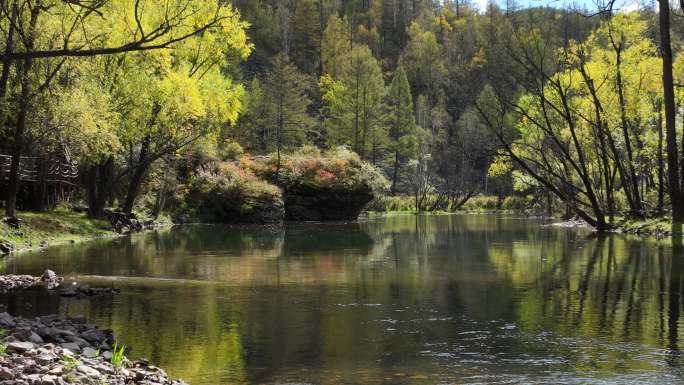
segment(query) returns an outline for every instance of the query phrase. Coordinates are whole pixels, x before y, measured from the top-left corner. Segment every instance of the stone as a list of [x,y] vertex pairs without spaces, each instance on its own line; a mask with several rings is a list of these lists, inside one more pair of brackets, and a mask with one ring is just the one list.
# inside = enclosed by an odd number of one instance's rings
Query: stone
[[87,321],[84,315],[78,315],[67,319],[74,324],[86,324]]
[[67,349],[71,351],[72,352],[79,353],[81,350],[80,346],[76,343],[70,342],[66,343],[64,343],[60,345],[63,349]]
[[7,351],[11,353],[13,352],[16,353],[22,354],[30,350],[34,349],[34,344],[30,342],[11,342],[7,344]]
[[48,373],[48,374],[57,376],[61,376],[64,372],[64,367],[61,365],[56,365],[56,366],[49,370]]
[[55,385],[57,384],[56,377],[51,375],[45,375],[41,377],[41,385]]
[[41,277],[41,281],[47,285],[48,289],[53,289],[60,285],[61,279],[54,271],[47,269],[47,271],[46,269]]
[[76,369],[87,376],[93,378],[99,378],[101,375],[99,371],[86,365],[78,365]]
[[73,336],[77,335],[72,331],[70,330],[60,329],[54,329],[52,333],[50,334],[58,335],[63,337],[68,336]]
[[1,240],[0,243],[0,255],[6,255],[12,253],[14,246],[11,242],[5,240]]
[[102,364],[98,364],[100,365],[95,366],[95,369],[102,373],[110,375],[112,375],[116,373],[115,369],[110,365]]
[[10,369],[4,367],[0,367],[0,380],[11,380],[15,377],[13,373]]
[[28,341],[32,333],[31,329],[26,327],[22,327],[14,330],[9,336],[13,337],[19,341]]
[[43,353],[41,354],[40,354],[34,358],[35,362],[39,364],[44,366],[48,365],[58,358],[54,354],[48,353]]
[[85,340],[84,339],[77,336],[68,336],[64,339],[68,342],[74,343],[78,345],[81,349],[87,346],[90,346],[90,343]]
[[104,340],[104,333],[96,329],[91,329],[82,333],[81,336],[84,339],[90,342],[98,342]]
[[14,317],[13,317],[6,312],[2,312],[4,313],[0,313],[0,327],[7,328],[11,327],[15,324]]
[[98,356],[98,352],[94,349],[90,347],[86,347],[82,350],[81,354],[86,357],[89,358],[94,358]]
[[29,336],[28,341],[37,344],[42,344],[44,341],[39,335],[33,332],[31,332],[31,334]]

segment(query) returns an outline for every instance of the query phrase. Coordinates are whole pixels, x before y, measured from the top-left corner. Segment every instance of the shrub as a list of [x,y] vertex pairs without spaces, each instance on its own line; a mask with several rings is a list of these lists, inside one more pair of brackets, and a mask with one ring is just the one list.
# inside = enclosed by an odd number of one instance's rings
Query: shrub
[[229,142],[221,148],[219,154],[223,160],[230,160],[237,161],[244,153],[244,151],[240,144],[236,142]]
[[462,210],[473,211],[490,210],[494,210],[498,209],[498,198],[495,196],[478,195],[470,198],[461,208]]
[[[257,177],[251,170],[233,162],[214,162],[206,166],[195,175],[191,177],[189,183],[182,188],[177,190],[175,201],[179,203],[180,212],[175,214],[177,218],[180,214],[189,215],[189,219],[214,222],[237,222],[241,221],[258,222],[272,222],[281,220],[283,208],[281,192],[279,188]],[[182,202],[186,202],[188,206],[183,208]]]
[[501,209],[506,210],[525,210],[530,209],[533,203],[530,197],[509,196],[504,199]]
[[246,159],[241,160],[241,164],[253,170],[255,174],[287,189],[296,186],[305,186],[313,189],[344,190],[371,190],[377,193],[387,188],[388,182],[381,172],[374,166],[361,160],[357,154],[343,147],[339,147],[322,153],[316,147],[305,146],[291,154],[281,155],[280,169],[278,168],[277,157],[273,155],[256,160]]
[[415,210],[415,199],[411,196],[391,196],[384,195],[376,197],[366,209],[370,211],[381,212],[411,212]]

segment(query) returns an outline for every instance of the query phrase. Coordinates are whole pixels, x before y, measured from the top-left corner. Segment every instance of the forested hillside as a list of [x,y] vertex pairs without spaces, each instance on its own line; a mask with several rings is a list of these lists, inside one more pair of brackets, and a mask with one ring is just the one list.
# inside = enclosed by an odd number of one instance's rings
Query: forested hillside
[[366,160],[383,169],[391,183],[390,194],[439,195],[442,207],[452,202],[455,207],[472,195],[483,192],[505,196],[513,193],[509,176],[486,178],[496,149],[495,139],[473,107],[478,96],[487,84],[497,84],[510,99],[516,95],[518,86],[503,86],[510,78],[515,59],[509,56],[512,32],[528,33],[533,30],[544,31],[549,52],[586,38],[600,21],[598,17],[588,17],[588,10],[546,8],[518,9],[513,6],[503,9],[493,3],[485,11],[465,2],[400,1],[236,1],[236,5],[251,26],[248,32],[256,50],[241,67],[248,86],[246,108],[235,129],[237,139],[249,152],[266,153],[284,147],[296,147],[308,142],[323,147],[346,145]]
[[[275,188],[254,175],[260,161],[273,166],[271,183],[278,185],[281,171],[293,167],[303,182],[311,172],[317,188],[329,189],[356,184],[339,182],[346,175],[359,175],[378,196],[409,196],[413,210],[456,210],[476,195],[495,195],[499,209],[507,196],[515,208],[535,209],[551,214],[578,215],[597,228],[608,228],[615,218],[661,216],[673,209],[676,221],[684,221],[684,197],[680,179],[684,90],[681,9],[663,0],[659,7],[626,12],[611,2],[602,7],[525,7],[491,2],[484,10],[467,1],[393,0],[237,0],[230,2],[175,0],[160,2],[98,1],[94,2],[1,0],[0,41],[2,71],[0,75],[0,184],[7,217],[16,217],[16,209],[48,210],[61,202],[85,206],[92,217],[101,217],[107,206],[157,215],[169,210],[212,211],[190,197],[206,196],[237,203],[226,211],[242,217],[266,200],[281,199]],[[313,164],[291,161],[311,156]],[[345,167],[357,167],[359,172],[347,173]]]

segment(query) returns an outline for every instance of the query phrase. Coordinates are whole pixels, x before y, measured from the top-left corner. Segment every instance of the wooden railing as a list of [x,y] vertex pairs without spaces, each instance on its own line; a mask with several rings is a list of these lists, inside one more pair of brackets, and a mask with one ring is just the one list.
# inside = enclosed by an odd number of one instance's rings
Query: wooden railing
[[[23,182],[35,183],[39,182],[72,184],[78,176],[78,168],[76,163],[70,163],[61,161],[57,159],[29,157],[21,157],[19,170],[20,180]],[[0,182],[8,181],[11,168],[11,156],[0,154]]]

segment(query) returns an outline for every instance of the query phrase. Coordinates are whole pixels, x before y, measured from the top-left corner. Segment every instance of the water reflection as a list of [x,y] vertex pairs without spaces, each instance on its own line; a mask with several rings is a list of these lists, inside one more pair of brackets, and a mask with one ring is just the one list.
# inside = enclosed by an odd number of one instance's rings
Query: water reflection
[[4,272],[36,274],[48,267],[85,281],[122,287],[122,295],[83,301],[66,300],[33,292],[0,299],[11,312],[30,315],[52,312],[84,314],[98,324],[112,327],[134,350],[132,355],[148,357],[194,384],[237,384],[299,382],[335,384],[531,383],[681,383],[684,378],[680,353],[681,302],[684,249],[681,239],[662,241],[625,236],[597,237],[588,232],[544,227],[539,220],[472,216],[398,216],[345,224],[293,224],[280,227],[184,227],[136,237],[78,245],[10,259],[4,264]]

